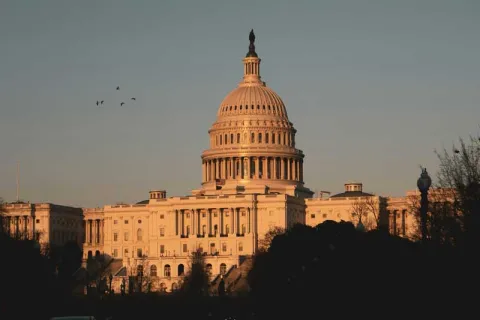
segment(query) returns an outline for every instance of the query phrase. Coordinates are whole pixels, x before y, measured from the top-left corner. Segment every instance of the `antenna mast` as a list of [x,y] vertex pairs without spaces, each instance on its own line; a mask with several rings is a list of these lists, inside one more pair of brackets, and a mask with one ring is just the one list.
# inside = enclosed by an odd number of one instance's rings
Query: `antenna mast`
[[19,202],[19,161],[17,161],[17,166],[16,183],[17,187],[16,192],[16,201]]

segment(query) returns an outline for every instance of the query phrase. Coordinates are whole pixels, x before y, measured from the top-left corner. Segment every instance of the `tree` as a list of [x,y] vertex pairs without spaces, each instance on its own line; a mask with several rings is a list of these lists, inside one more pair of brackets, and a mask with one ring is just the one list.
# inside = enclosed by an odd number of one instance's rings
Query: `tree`
[[437,175],[439,188],[455,191],[450,193],[449,209],[452,217],[456,219],[464,231],[465,241],[472,243],[479,244],[480,236],[480,140],[480,136],[470,136],[468,142],[461,138],[459,140],[459,149],[454,145],[450,154],[445,148],[442,152],[436,152],[440,163],[440,167]]
[[149,261],[147,256],[143,255],[142,257],[135,259],[130,272],[131,276],[135,278],[135,290],[139,293],[149,293],[152,291],[154,283],[153,281],[153,277],[151,274],[151,270]]
[[205,269],[205,264],[204,257],[201,251],[197,250],[196,252],[192,253],[190,264],[190,269],[188,273],[185,277],[182,288],[182,292],[189,296],[196,297],[203,296],[208,293],[209,280],[209,276]]
[[361,221],[367,230],[377,229],[380,225],[380,198],[373,196],[366,197],[359,197],[352,203],[351,208],[351,214],[352,220],[357,226]]
[[285,229],[281,227],[275,226],[276,227],[271,227],[269,231],[265,234],[264,238],[259,241],[259,251],[261,252],[267,252],[273,240],[276,236],[281,235],[285,233]]
[[[428,194],[429,204],[427,218],[427,236],[431,243],[440,245],[461,246],[467,243],[480,245],[480,137],[470,137],[469,141],[459,138],[459,148],[453,145],[451,153],[444,148],[441,152],[435,151],[440,163],[436,181],[433,185]],[[408,205],[411,213],[415,214],[416,222],[415,239],[420,240],[420,193],[407,196]]]

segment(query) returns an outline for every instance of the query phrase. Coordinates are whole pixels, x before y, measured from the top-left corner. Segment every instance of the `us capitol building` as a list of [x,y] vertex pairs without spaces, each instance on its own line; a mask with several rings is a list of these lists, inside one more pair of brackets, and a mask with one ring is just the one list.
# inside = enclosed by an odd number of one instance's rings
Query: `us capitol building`
[[[223,275],[233,281],[243,276],[251,264],[250,257],[258,251],[266,233],[276,227],[287,229],[297,223],[314,226],[326,220],[352,220],[352,205],[359,199],[370,199],[384,217],[378,221],[388,226],[392,233],[408,237],[414,228],[413,215],[409,214],[405,198],[385,198],[363,192],[361,183],[345,183],[345,192],[328,197],[313,197],[314,193],[304,185],[304,168],[305,154],[296,147],[296,129],[288,117],[286,107],[279,95],[269,88],[260,75],[260,59],[255,49],[255,36],[252,30],[249,37],[250,43],[248,52],[243,60],[243,80],[220,103],[215,121],[208,131],[210,147],[201,154],[202,182],[200,188],[193,190],[191,195],[178,197],[168,197],[165,190],[151,190],[147,200],[132,204],[107,205],[102,208],[90,208],[77,211],[72,209],[44,215],[48,219],[62,221],[66,219],[72,222],[71,229],[67,230],[64,224],[52,222],[43,226],[43,240],[60,244],[64,241],[75,239],[83,245],[84,258],[101,255],[111,256],[117,265],[113,272],[116,279],[135,274],[139,269],[156,279],[154,287],[166,291],[175,290],[188,270],[192,252],[202,251],[204,255],[206,267],[213,281]],[[34,207],[42,204],[7,204],[7,215],[13,219],[20,214],[28,220],[30,225],[21,225],[28,230],[34,231],[36,219]],[[67,237],[61,232],[54,236],[58,231],[66,229]],[[83,228],[79,226],[83,218]],[[59,224],[63,229],[55,229]],[[356,225],[363,224],[357,220]],[[12,228],[17,226],[15,221]]]

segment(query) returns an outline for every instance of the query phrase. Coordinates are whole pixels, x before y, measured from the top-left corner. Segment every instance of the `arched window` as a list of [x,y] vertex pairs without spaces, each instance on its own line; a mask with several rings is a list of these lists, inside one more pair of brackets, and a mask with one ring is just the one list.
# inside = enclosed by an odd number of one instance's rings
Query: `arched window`
[[177,272],[178,276],[183,276],[184,274],[184,266],[183,264],[179,264],[177,270],[178,274]]
[[143,265],[138,265],[137,268],[137,275],[143,275]]
[[258,143],[262,143],[262,133],[258,133]]
[[163,282],[161,283],[160,284],[160,291],[162,292],[166,292],[167,288],[166,284]]
[[221,275],[225,275],[227,271],[226,265],[227,264],[224,263],[220,264],[220,273]]
[[240,143],[240,133],[237,133],[237,143]]
[[150,268],[150,276],[155,277],[157,276],[157,269],[156,265],[151,265]]
[[142,241],[143,236],[143,232],[142,229],[138,229],[137,232],[137,241]]
[[171,275],[171,269],[170,264],[169,266],[168,264],[164,266],[164,277],[170,277]]

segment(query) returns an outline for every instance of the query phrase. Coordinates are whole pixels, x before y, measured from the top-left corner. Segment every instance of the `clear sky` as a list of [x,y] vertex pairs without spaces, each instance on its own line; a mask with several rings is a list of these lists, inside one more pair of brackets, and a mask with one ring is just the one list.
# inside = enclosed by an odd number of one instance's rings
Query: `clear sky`
[[[149,189],[166,189],[169,195],[183,195],[200,186],[201,178],[201,152],[208,147],[208,129],[214,121],[219,103],[241,80],[243,69],[241,60],[248,50],[248,32],[255,29],[257,52],[262,59],[261,78],[284,99],[291,120],[297,129],[297,146],[306,153],[305,168],[306,185],[312,189],[341,192],[347,180],[363,181],[365,190],[384,195],[401,195],[414,187],[422,164],[434,174],[438,165],[434,149],[451,146],[459,138],[480,132],[480,0],[320,1],[244,0],[232,1],[164,0],[160,1],[86,0],[78,1],[0,0],[0,197],[13,202],[16,194],[16,161],[20,161],[20,198],[33,202],[43,201],[80,206],[96,206],[120,201],[131,202],[147,199]],[[99,109],[94,102],[104,99],[106,106]],[[128,103],[120,108],[121,100]]]

